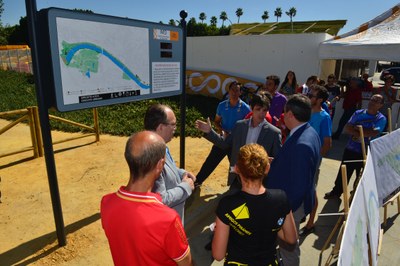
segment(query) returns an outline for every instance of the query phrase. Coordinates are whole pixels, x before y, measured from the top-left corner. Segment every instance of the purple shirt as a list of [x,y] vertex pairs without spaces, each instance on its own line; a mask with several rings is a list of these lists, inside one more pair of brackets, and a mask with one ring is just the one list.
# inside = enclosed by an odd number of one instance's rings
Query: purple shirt
[[273,117],[276,117],[278,120],[283,112],[284,108],[284,107],[287,101],[286,97],[282,94],[278,92],[275,92],[277,93],[273,96],[270,107],[269,112],[272,118],[272,124],[275,125],[276,125],[277,120]]

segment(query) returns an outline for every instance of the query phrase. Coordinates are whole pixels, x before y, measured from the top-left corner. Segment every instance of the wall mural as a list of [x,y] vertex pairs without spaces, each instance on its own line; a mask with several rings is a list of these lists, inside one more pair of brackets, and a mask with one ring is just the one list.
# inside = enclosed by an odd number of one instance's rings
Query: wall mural
[[234,81],[241,83],[246,88],[253,92],[257,90],[258,87],[264,85],[261,83],[246,79],[215,72],[202,71],[186,70],[186,92],[189,94],[198,94],[206,96],[213,97],[220,99],[224,96],[228,89],[229,84]]

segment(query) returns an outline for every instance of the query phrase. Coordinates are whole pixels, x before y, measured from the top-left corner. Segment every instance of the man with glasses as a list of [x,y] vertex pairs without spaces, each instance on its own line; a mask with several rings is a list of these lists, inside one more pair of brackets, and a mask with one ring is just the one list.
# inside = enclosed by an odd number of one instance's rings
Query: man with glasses
[[[335,185],[331,191],[325,194],[324,198],[327,199],[339,198],[343,192],[342,181],[341,166],[346,164],[347,183],[350,179],[355,169],[357,178],[359,176],[363,167],[363,157],[359,130],[358,126],[361,125],[363,129],[364,139],[365,144],[369,146],[369,141],[374,138],[378,137],[385,127],[386,123],[386,117],[378,111],[384,104],[384,99],[380,94],[375,94],[370,99],[367,109],[362,109],[355,111],[346,125],[345,130],[350,136],[349,140],[344,151],[341,164],[335,181]],[[353,162],[346,162],[351,161]]]
[[[159,177],[156,181],[152,191],[160,194],[162,198],[162,202],[166,205],[176,210],[182,219],[182,223],[184,223],[184,209],[185,201],[192,193],[196,179],[193,174],[182,169],[178,169],[167,147],[166,150],[166,156],[164,168]],[[166,105],[156,104],[149,107],[146,112],[144,119],[144,125],[145,129],[156,133],[162,137],[166,143],[170,142],[174,135],[176,128],[176,118],[172,109]]]

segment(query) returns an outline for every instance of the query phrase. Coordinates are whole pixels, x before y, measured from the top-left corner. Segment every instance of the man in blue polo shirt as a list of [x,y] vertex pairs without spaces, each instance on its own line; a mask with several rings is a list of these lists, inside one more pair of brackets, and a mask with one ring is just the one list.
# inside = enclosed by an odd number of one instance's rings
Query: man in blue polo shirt
[[[342,182],[341,165],[346,165],[347,182],[349,181],[354,171],[356,171],[356,176],[359,176],[362,168],[363,168],[363,157],[359,130],[358,126],[361,125],[363,130],[365,146],[369,145],[370,140],[379,136],[385,127],[386,123],[386,117],[378,111],[384,105],[384,100],[382,96],[377,93],[370,98],[367,109],[356,110],[344,128],[346,132],[351,135],[344,151],[341,164],[335,182],[334,188],[329,192],[325,194],[324,199],[339,198],[343,192]],[[346,161],[354,161],[352,162],[344,162]]]
[[[240,92],[241,84],[235,81],[229,85],[229,99],[222,102],[218,105],[214,122],[217,132],[226,138],[231,132],[235,124],[239,120],[241,120],[251,111],[249,105],[240,99],[241,90]],[[213,145],[211,150],[208,156],[202,166],[199,172],[196,176],[196,180],[195,185],[200,186],[208,177],[218,165],[221,161],[226,155],[230,156],[230,149],[223,149]]]

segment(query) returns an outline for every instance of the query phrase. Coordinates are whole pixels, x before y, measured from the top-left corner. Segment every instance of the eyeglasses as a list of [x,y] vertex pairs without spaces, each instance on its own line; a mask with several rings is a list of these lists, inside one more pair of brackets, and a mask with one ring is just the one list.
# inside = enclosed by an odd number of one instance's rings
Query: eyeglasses
[[370,101],[376,103],[381,104],[382,102],[383,101],[379,98],[371,98]]
[[177,124],[176,122],[174,123],[162,123],[162,124],[174,127],[175,128]]

